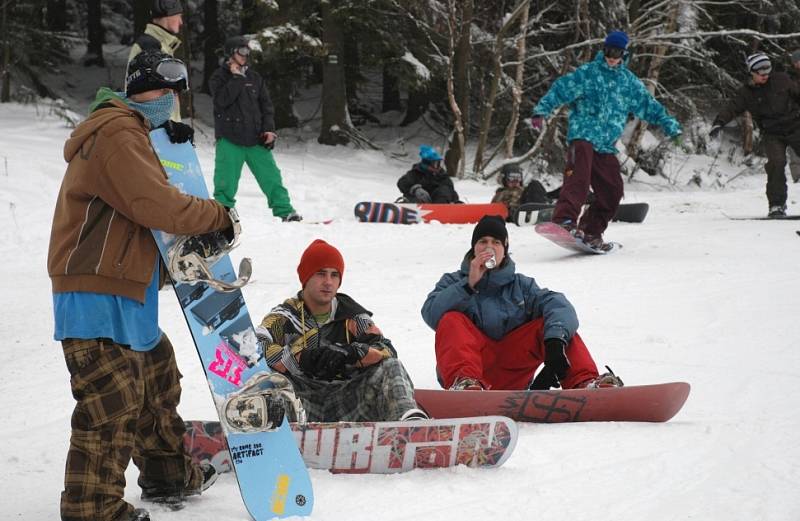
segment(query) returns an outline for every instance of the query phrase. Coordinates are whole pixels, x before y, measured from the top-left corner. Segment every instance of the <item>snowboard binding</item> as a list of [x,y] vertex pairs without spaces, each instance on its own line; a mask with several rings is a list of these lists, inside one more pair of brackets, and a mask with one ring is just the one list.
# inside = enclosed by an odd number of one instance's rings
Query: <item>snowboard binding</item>
[[250,258],[243,258],[240,263],[238,278],[232,282],[228,282],[216,279],[211,271],[212,266],[239,245],[238,238],[242,230],[236,209],[230,208],[228,212],[233,224],[232,231],[217,231],[195,236],[182,236],[170,248],[168,254],[168,269],[175,282],[193,284],[204,283],[216,290],[222,292],[230,292],[240,289],[249,282],[252,272],[252,266]]
[[257,374],[252,377],[250,382],[237,393],[229,397],[222,406],[222,417],[226,426],[231,430],[239,432],[251,432],[276,430],[282,426],[284,419],[288,416],[290,422],[306,423],[306,414],[301,402],[296,396],[291,382],[279,372]]

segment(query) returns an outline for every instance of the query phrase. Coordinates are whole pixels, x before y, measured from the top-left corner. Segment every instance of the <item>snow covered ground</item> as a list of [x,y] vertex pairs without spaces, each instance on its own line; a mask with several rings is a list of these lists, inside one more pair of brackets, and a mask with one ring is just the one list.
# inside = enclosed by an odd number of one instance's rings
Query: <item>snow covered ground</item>
[[[621,252],[601,257],[572,255],[534,234],[532,228],[509,228],[511,253],[520,271],[535,277],[541,285],[564,292],[578,309],[582,334],[599,365],[608,364],[630,385],[682,380],[693,385],[685,408],[668,424],[609,424],[521,425],[517,450],[503,468],[487,471],[460,468],[384,476],[345,476],[312,470],[316,499],[313,520],[450,520],[613,519],[617,521],[665,520],[800,520],[800,447],[800,355],[797,316],[800,305],[800,222],[731,221],[723,214],[765,214],[764,175],[741,175],[726,189],[687,189],[683,181],[652,187],[653,177],[627,185],[627,201],[648,201],[652,207],[645,224],[611,224],[606,237],[625,244]],[[472,226],[359,224],[354,221],[351,209],[359,199],[394,200],[395,182],[409,165],[378,152],[326,147],[287,136],[278,143],[276,156],[297,209],[309,220],[335,218],[333,225],[283,224],[271,217],[252,177],[245,172],[238,200],[245,233],[235,257],[252,256],[255,280],[244,292],[255,320],[299,288],[295,270],[300,253],[316,237],[340,247],[347,263],[342,289],[374,312],[376,321],[397,348],[418,387],[435,387],[433,337],[418,313],[426,295],[443,272],[455,270],[469,245]],[[0,337],[6,339],[0,353],[0,466],[0,510],[4,519],[35,521],[56,520],[73,402],[59,344],[53,341],[50,285],[45,262],[53,206],[65,167],[61,148],[70,131],[46,106],[0,105],[0,239],[4,245],[0,299]],[[176,347],[185,387],[180,410],[185,419],[216,417],[200,366],[173,295],[162,292],[161,324]],[[150,509],[158,521],[238,521],[247,519],[232,475],[224,475],[215,486],[179,513]],[[460,180],[455,187],[466,201],[487,202],[497,185]],[[711,170],[709,157],[673,160],[677,178]],[[213,147],[207,133],[196,145],[209,182],[213,168]],[[130,466],[126,499],[140,506],[135,467]],[[800,185],[790,185],[789,212],[800,214]],[[721,158],[713,167],[726,179],[741,170]]]

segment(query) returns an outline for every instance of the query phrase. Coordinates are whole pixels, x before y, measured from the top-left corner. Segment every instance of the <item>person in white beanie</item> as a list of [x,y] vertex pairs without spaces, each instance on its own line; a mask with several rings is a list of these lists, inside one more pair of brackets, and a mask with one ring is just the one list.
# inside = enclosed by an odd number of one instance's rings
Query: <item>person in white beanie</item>
[[727,123],[745,111],[750,112],[761,133],[767,160],[765,167],[767,175],[766,193],[769,207],[768,218],[786,218],[787,185],[785,173],[787,148],[792,148],[796,153],[800,153],[800,85],[791,79],[787,73],[774,71],[769,57],[763,53],[757,53],[746,57],[746,67],[751,77],[726,104],[713,121],[710,133],[711,138],[715,138]]

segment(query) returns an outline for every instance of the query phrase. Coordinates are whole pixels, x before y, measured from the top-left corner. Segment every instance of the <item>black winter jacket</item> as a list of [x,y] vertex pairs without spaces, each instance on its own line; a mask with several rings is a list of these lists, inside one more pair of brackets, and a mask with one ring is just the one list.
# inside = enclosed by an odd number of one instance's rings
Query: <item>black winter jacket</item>
[[262,133],[275,130],[273,107],[266,84],[260,75],[251,68],[247,69],[244,76],[231,74],[228,65],[225,63],[213,73],[209,81],[209,86],[213,99],[215,135],[216,139],[224,138],[239,146],[254,146],[263,144]]
[[413,202],[417,202],[410,190],[418,184],[429,193],[433,203],[456,203],[459,199],[458,195],[454,188],[453,182],[444,169],[434,175],[434,173],[421,171],[419,164],[415,164],[413,168],[410,170],[398,180],[397,185],[405,198]]
[[785,73],[774,71],[765,85],[756,85],[749,81],[739,89],[734,98],[729,101],[715,119],[713,125],[724,125],[740,114],[746,111],[750,112],[756,124],[762,132],[780,136],[786,136],[800,130],[800,86]]

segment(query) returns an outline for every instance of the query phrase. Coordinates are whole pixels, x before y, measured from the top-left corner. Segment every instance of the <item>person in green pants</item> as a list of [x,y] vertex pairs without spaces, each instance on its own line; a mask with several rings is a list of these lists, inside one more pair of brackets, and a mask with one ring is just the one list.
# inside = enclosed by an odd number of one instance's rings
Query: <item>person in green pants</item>
[[214,182],[214,199],[228,207],[233,207],[243,166],[246,163],[255,177],[260,188],[266,196],[273,215],[284,221],[301,221],[301,217],[292,206],[288,192],[283,185],[280,171],[273,157],[272,151],[276,139],[273,106],[265,83],[261,76],[247,66],[250,51],[247,38],[240,36],[227,38],[225,45],[226,61],[212,75],[209,82],[214,108],[216,147]]

